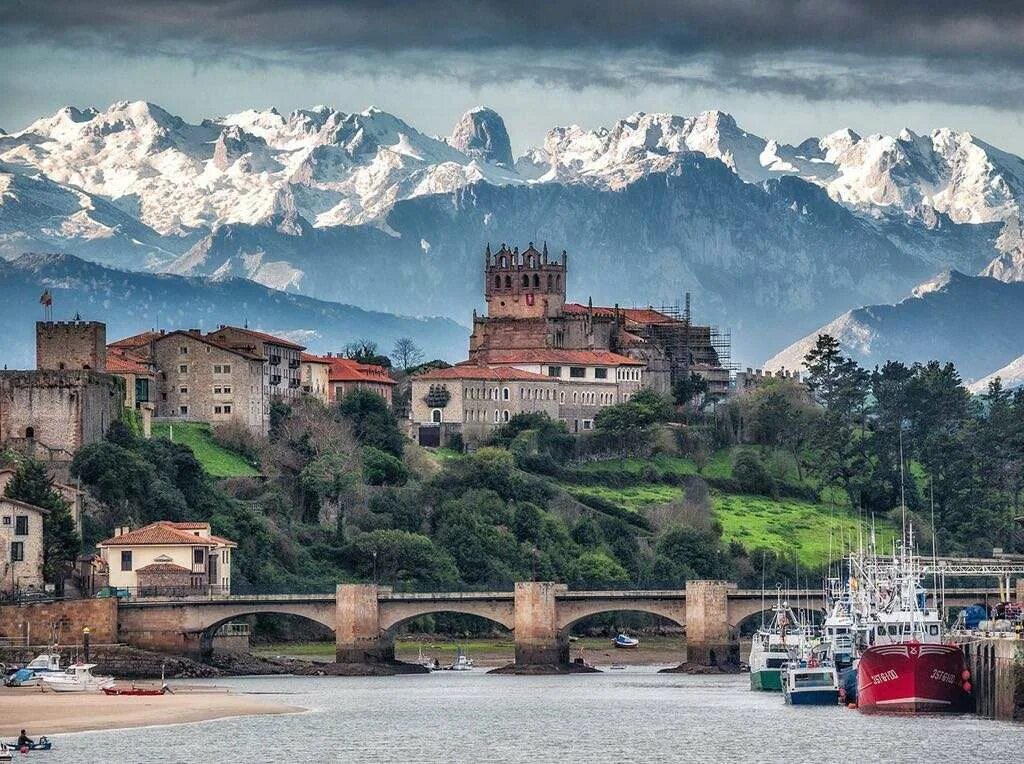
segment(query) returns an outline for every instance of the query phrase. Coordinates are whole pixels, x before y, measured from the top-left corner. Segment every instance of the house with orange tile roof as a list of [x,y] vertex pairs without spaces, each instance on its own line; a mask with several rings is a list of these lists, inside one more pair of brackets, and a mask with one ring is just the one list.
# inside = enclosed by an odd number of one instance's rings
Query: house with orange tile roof
[[300,356],[300,368],[301,388],[304,394],[315,397],[325,404],[329,402],[329,394],[331,358],[324,356],[320,356],[303,352]]
[[107,566],[110,586],[136,597],[226,594],[231,590],[232,552],[238,545],[234,542],[212,534],[209,523],[160,521],[133,530],[123,527],[116,530],[114,536],[99,543],[100,556]]

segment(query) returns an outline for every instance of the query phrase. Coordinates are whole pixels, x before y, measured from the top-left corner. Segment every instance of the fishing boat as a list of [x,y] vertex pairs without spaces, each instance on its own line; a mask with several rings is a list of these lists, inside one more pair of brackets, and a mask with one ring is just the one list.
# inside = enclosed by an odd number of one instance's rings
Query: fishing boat
[[820,645],[809,654],[787,663],[782,672],[782,686],[785,702],[792,705],[837,705],[840,695],[839,674],[834,664],[821,657],[828,648],[824,645]]
[[616,636],[612,642],[614,647],[622,649],[637,649],[639,646],[639,640],[631,637],[623,633],[621,633]]
[[90,671],[97,664],[75,664],[69,667],[63,674],[53,674],[43,676],[44,686],[58,692],[94,692],[113,685],[114,679],[110,677],[94,676]]
[[12,673],[4,679],[4,685],[8,687],[33,687],[41,685],[42,681],[42,677],[29,669],[25,668],[21,668]]
[[10,748],[6,744],[0,743],[0,762],[13,762],[13,755]]
[[38,675],[53,674],[64,673],[65,669],[61,665],[61,659],[58,652],[40,654],[24,667]]
[[812,635],[810,629],[803,626],[788,603],[782,601],[780,596],[773,610],[773,618],[767,626],[763,626],[754,634],[749,658],[750,674],[750,689],[760,691],[782,691],[782,669],[804,649]]
[[456,658],[452,665],[448,667],[448,670],[457,671],[468,671],[473,669],[473,661],[465,656],[461,649],[459,647]]
[[865,568],[877,610],[870,615],[871,643],[861,654],[858,666],[857,703],[861,711],[907,713],[966,710],[970,701],[970,683],[964,655],[959,645],[946,641],[939,611],[927,606],[927,592],[922,584],[924,574],[920,561],[913,549],[912,528],[887,562],[873,560]]

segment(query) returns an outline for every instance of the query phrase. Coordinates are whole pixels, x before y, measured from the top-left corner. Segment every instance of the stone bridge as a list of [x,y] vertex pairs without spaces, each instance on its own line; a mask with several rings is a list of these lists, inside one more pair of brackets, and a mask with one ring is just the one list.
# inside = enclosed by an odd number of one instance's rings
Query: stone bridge
[[[734,652],[737,626],[774,604],[759,590],[741,590],[724,581],[689,581],[685,590],[641,591],[570,591],[566,586],[548,582],[517,583],[513,591],[451,593],[400,593],[370,584],[341,584],[333,594],[236,596],[182,599],[143,599],[118,603],[118,640],[139,647],[200,657],[210,649],[214,632],[225,622],[247,615],[274,613],[303,617],[322,624],[335,631],[338,662],[388,661],[394,659],[394,633],[406,622],[425,615],[443,612],[477,615],[514,632],[516,662],[521,665],[564,663],[569,659],[568,638],[571,627],[584,618],[603,613],[629,611],[655,614],[686,628],[688,661],[710,663]],[[966,605],[995,595],[991,589],[947,590],[948,605]],[[823,606],[821,591],[791,592],[789,603],[804,610],[820,610]]]

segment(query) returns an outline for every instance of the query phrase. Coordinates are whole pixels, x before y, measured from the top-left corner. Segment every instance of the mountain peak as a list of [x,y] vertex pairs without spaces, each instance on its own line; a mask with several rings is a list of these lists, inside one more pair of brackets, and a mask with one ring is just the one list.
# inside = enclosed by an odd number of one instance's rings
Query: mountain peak
[[513,162],[510,141],[503,119],[497,112],[487,106],[478,106],[466,111],[454,127],[449,142],[453,147],[472,157],[487,162],[511,167]]

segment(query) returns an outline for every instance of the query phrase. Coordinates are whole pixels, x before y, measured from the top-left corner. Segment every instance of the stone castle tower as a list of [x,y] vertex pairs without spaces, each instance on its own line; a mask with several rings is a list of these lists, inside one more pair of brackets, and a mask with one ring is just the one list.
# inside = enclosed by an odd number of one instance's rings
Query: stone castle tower
[[549,261],[547,245],[539,252],[530,241],[529,247],[521,253],[518,248],[510,249],[504,244],[493,255],[488,244],[485,253],[485,294],[488,318],[539,318],[560,316],[565,305],[567,256],[564,250],[559,261]]
[[103,372],[106,368],[106,328],[104,322],[76,320],[72,321],[36,321],[36,369],[41,370],[91,370]]

